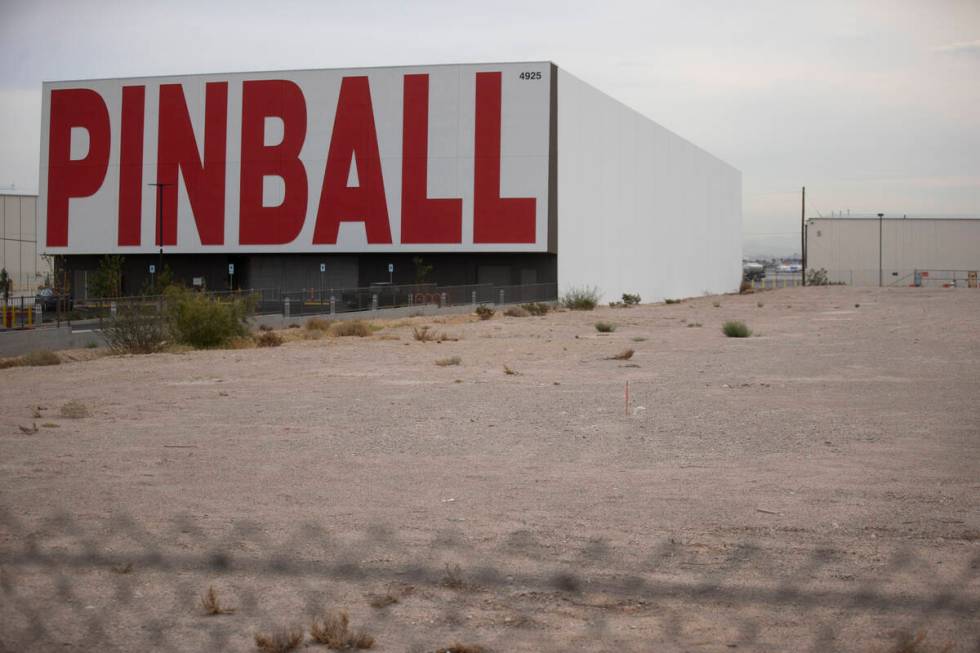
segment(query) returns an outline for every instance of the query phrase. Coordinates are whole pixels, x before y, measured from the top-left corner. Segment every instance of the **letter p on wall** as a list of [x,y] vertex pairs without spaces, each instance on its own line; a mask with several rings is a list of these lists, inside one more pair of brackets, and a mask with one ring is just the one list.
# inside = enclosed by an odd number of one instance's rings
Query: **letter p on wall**
[[[80,88],[51,91],[50,122],[47,162],[47,216],[46,247],[68,247],[69,199],[92,196],[102,186],[108,167],[110,143],[110,125],[108,109],[101,95],[94,90]],[[72,160],[72,129],[82,129],[87,133],[88,146],[85,155]]]

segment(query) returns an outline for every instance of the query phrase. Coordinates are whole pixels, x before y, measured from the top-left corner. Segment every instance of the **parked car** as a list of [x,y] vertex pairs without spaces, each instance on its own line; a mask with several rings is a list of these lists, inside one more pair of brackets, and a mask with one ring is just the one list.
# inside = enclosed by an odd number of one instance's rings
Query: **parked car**
[[35,303],[41,305],[43,313],[51,313],[56,312],[59,308],[59,301],[61,310],[70,311],[73,307],[73,302],[70,296],[66,294],[60,294],[53,288],[48,287],[40,289],[35,297]]

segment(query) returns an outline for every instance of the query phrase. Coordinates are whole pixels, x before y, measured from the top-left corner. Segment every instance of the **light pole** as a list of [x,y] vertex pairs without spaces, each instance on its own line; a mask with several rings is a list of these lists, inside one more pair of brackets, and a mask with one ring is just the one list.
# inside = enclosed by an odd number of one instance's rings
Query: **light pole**
[[805,186],[802,187],[801,206],[801,261],[802,285],[806,287],[806,234],[805,211]]
[[879,223],[879,287],[883,287],[883,270],[882,241],[883,213],[878,213]]
[[880,212],[878,215],[878,287],[880,288],[885,285],[884,269],[881,264],[882,259],[881,252],[881,228],[885,214]]
[[163,188],[175,185],[172,183],[155,182],[147,185],[157,187],[157,234],[159,249],[159,256],[158,263],[159,273],[163,274]]

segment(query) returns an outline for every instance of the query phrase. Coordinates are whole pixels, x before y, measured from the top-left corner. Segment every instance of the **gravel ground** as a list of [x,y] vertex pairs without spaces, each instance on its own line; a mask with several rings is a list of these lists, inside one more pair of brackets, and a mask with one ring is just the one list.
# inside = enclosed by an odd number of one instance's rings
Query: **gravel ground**
[[[471,315],[389,321],[371,337],[302,339],[306,330],[286,330],[283,347],[101,358],[49,367],[0,369],[0,651],[106,650],[253,651],[255,632],[304,625],[324,609],[344,609],[374,636],[376,651],[436,651],[458,642],[496,651],[894,651],[901,636],[922,633],[917,651],[980,651],[980,292],[966,290],[829,288],[790,289],[687,300],[681,303],[480,321]],[[197,599],[210,585],[233,614],[205,617]],[[725,338],[719,327],[729,319],[745,320],[755,332],[749,339]],[[418,343],[411,333],[423,323],[457,340]],[[85,405],[88,417],[62,418],[60,410],[70,400]],[[385,593],[398,602],[378,609],[369,603]],[[595,332],[598,319],[618,326],[610,335]],[[610,358],[627,348],[636,352],[626,361]],[[458,355],[460,365],[434,364]]]

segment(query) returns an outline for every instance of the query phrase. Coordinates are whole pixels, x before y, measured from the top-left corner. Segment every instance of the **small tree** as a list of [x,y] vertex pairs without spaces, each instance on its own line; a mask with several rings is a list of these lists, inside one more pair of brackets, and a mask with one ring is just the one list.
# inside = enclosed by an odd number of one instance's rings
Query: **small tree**
[[141,295],[162,295],[172,286],[178,285],[176,281],[172,270],[169,265],[165,264],[157,274],[152,275],[154,279],[145,281],[140,292]]
[[120,256],[107,255],[100,261],[98,271],[91,277],[89,290],[94,297],[101,298],[117,297],[121,295],[122,269],[124,258]]
[[413,257],[413,263],[415,267],[415,281],[416,285],[420,285],[426,282],[430,273],[432,272],[433,266],[425,263],[423,258],[419,256]]
[[9,300],[12,282],[4,266],[3,268],[0,268],[0,295],[2,295],[4,304],[10,301]]

